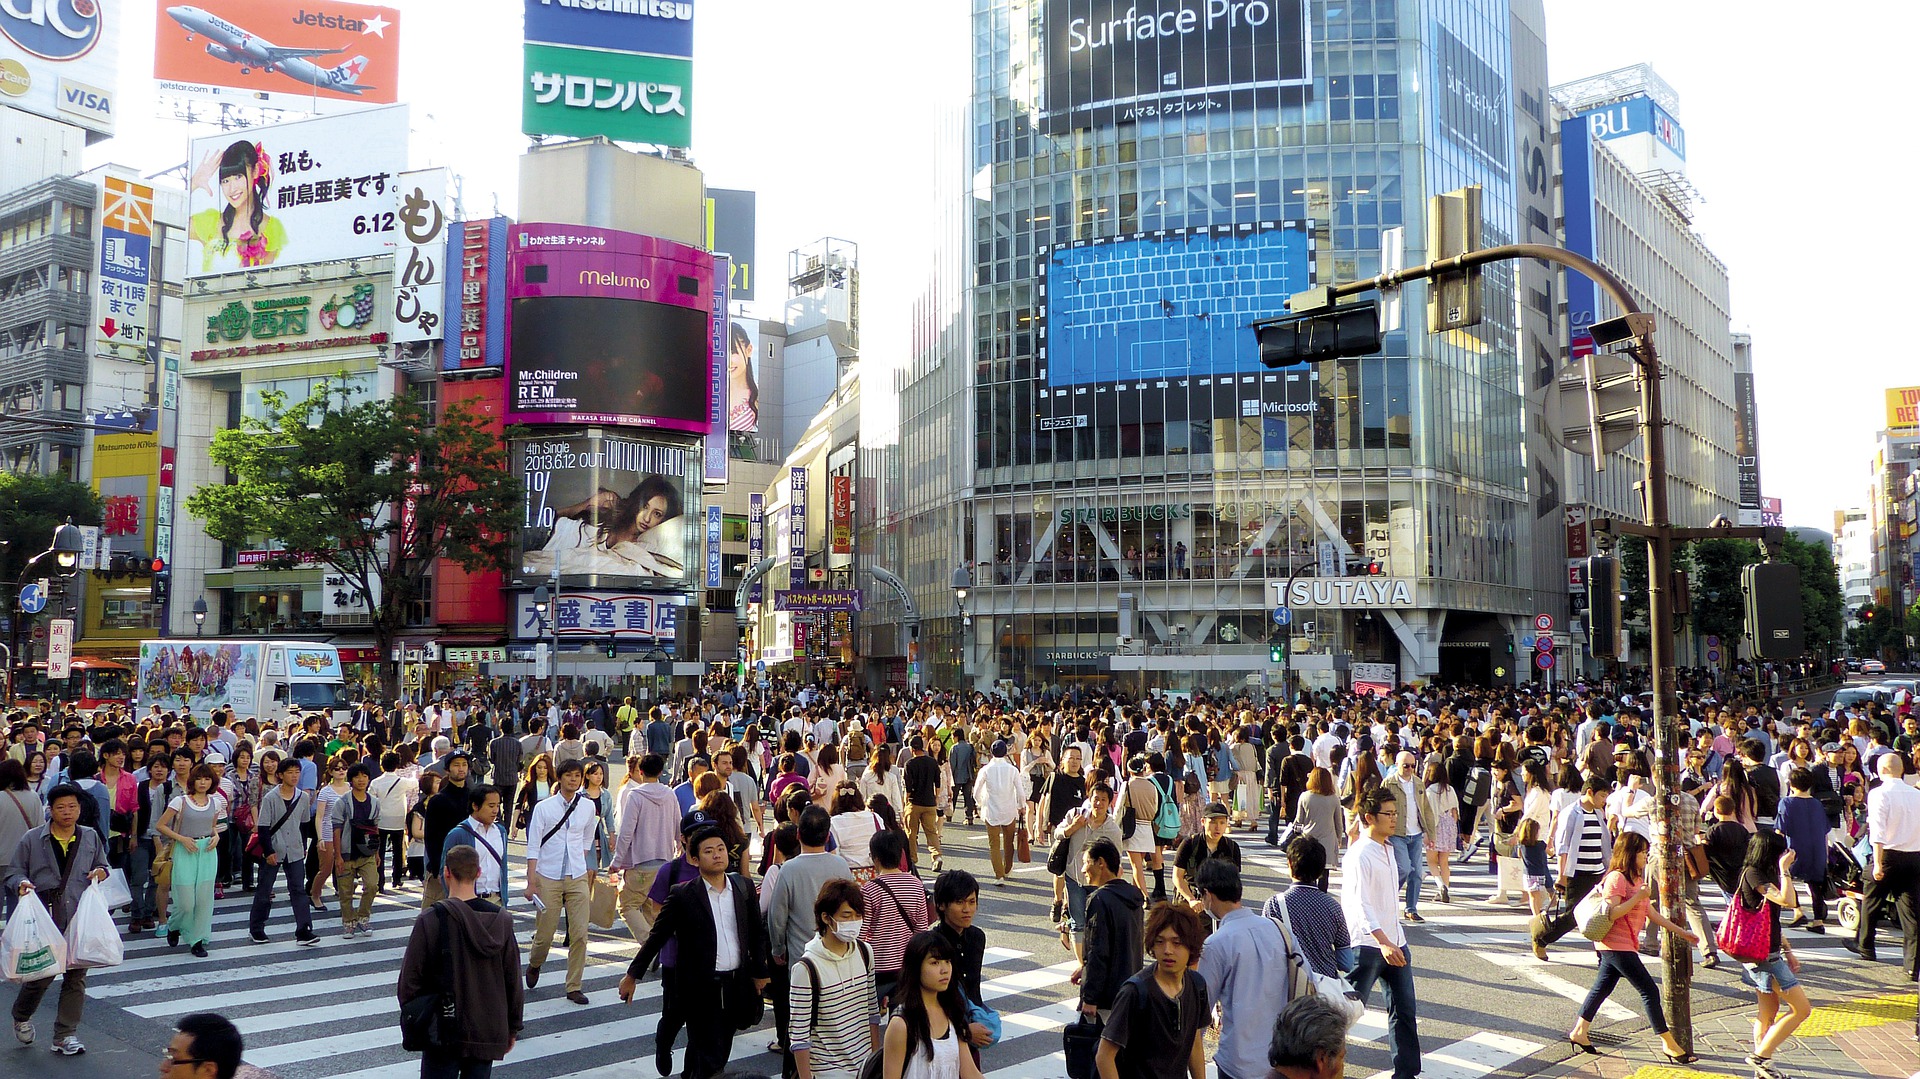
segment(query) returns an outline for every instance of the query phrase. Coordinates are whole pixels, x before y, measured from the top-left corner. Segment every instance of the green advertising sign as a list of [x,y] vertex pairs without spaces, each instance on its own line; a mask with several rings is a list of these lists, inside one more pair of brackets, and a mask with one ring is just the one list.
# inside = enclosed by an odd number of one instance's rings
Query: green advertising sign
[[691,60],[573,47],[529,43],[524,46],[523,133],[577,137],[605,136],[611,139],[682,148],[690,148]]

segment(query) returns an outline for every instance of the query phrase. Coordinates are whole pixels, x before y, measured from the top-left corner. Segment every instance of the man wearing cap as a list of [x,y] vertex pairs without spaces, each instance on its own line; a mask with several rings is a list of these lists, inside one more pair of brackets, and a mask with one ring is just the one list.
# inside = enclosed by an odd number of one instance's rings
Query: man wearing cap
[[441,857],[448,832],[469,815],[468,786],[470,759],[464,748],[450,751],[443,761],[447,778],[433,797],[429,799],[423,812],[424,823],[425,871],[423,884],[422,909],[426,909],[445,897],[441,871]]
[[1014,853],[1015,828],[1031,792],[1031,783],[1028,777],[1008,759],[1009,744],[1003,739],[993,742],[990,759],[974,782],[974,794],[987,828],[991,863],[997,885],[1005,886],[1009,881]]

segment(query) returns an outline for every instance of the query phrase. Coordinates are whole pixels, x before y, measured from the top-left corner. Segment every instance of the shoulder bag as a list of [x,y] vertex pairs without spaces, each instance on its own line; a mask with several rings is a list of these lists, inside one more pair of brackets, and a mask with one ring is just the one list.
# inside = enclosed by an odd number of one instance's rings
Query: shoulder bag
[[1573,916],[1582,936],[1591,941],[1600,942],[1608,935],[1617,919],[1609,910],[1611,903],[1607,894],[1610,890],[1609,885],[1614,878],[1614,874],[1610,874],[1599,887],[1593,889],[1574,906]]
[[403,1049],[409,1052],[425,1052],[431,1049],[442,1055],[455,1055],[461,1046],[454,983],[452,938],[458,930],[452,917],[437,903],[434,910],[438,920],[441,938],[437,954],[437,990],[421,994],[401,1006],[401,1026]]
[[1289,970],[1289,1001],[1310,992],[1318,995],[1342,1011],[1350,1023],[1358,1020],[1365,1012],[1365,1004],[1343,977],[1321,975],[1306,962],[1295,941],[1290,925],[1290,914],[1283,895],[1279,904],[1279,917],[1270,919],[1280,930]]
[[1715,941],[1721,952],[1742,963],[1758,963],[1764,961],[1772,951],[1771,925],[1766,912],[1766,901],[1764,897],[1758,908],[1748,910],[1736,889],[1730,897]]

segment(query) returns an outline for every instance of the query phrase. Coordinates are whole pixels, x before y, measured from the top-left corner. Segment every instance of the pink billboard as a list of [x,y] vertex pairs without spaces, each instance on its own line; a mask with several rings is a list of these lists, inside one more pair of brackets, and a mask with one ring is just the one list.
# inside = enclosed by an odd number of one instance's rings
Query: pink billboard
[[517,424],[597,424],[705,434],[711,425],[713,255],[699,249],[664,239],[591,227],[534,223],[514,226],[509,231],[507,283],[507,422]]

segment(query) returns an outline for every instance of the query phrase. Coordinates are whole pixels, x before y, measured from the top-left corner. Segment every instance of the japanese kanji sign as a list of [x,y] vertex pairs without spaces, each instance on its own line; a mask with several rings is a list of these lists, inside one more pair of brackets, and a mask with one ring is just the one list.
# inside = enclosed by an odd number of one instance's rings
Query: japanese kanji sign
[[446,198],[447,176],[445,169],[431,169],[401,174],[396,192],[398,203],[393,285],[393,340],[398,343],[419,343],[443,338],[448,266],[448,237],[453,225],[448,219]]
[[690,60],[591,49],[528,43],[524,51],[523,131],[528,134],[584,137],[605,136],[615,140],[681,148],[690,147],[692,73]]
[[150,284],[153,201],[151,188],[109,175],[103,179],[101,230],[94,322],[97,340],[108,355],[127,349],[126,358],[144,358],[150,324]]

